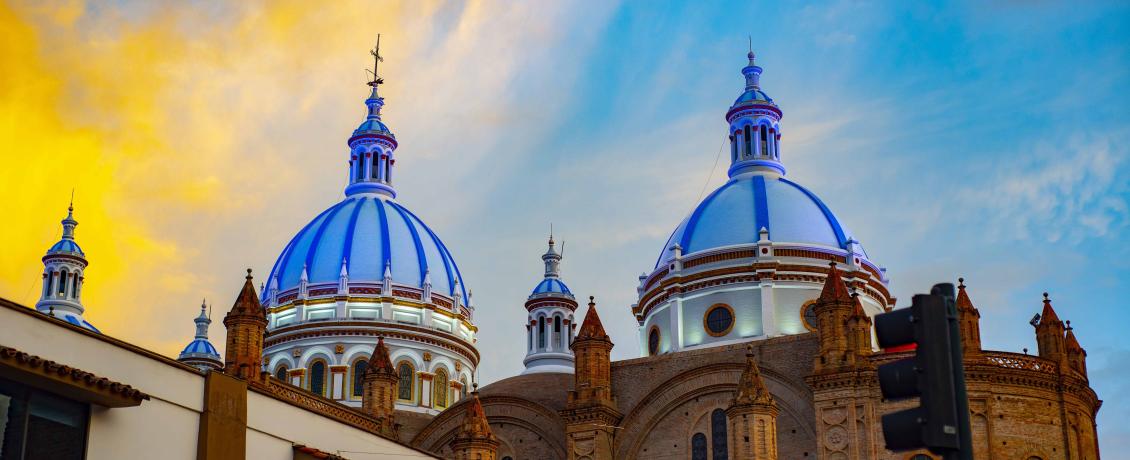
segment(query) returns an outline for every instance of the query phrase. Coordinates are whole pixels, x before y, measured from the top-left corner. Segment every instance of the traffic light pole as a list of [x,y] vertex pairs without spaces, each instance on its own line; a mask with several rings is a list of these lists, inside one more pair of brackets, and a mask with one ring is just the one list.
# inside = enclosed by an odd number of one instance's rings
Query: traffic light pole
[[959,316],[956,309],[954,287],[951,283],[939,283],[932,288],[931,293],[936,295],[940,294],[946,298],[946,309],[950,338],[950,353],[953,370],[953,383],[960,443],[960,448],[958,452],[953,452],[951,456],[947,456],[946,460],[972,460],[971,428],[963,362],[964,353],[961,336]]

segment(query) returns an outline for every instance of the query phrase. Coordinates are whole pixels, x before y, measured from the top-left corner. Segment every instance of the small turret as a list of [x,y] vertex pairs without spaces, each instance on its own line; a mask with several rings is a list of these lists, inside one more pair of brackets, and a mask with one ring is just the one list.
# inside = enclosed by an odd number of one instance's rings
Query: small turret
[[242,378],[253,383],[266,383],[266,374],[261,372],[262,366],[263,339],[267,324],[266,313],[259,301],[252,280],[251,269],[248,269],[244,284],[232,308],[225,317],[223,322],[227,330],[224,369],[226,374]]
[[866,314],[859,297],[858,293],[854,292],[851,295],[853,307],[852,312],[847,320],[848,340],[848,361],[858,365],[869,365],[870,361],[860,358],[870,355],[872,352],[871,332],[873,323],[871,318]]
[[84,253],[75,240],[75,228],[79,222],[73,218],[73,202],[68,208],[68,214],[61,222],[63,228],[61,239],[49,248],[42,259],[44,266],[40,299],[36,304],[36,310],[75,325],[96,332],[100,332],[83,318],[85,309],[81,301],[84,281],[84,273],[88,263]]
[[476,384],[471,394],[472,398],[467,404],[463,420],[458,428],[454,438],[450,444],[455,460],[496,460],[500,442],[492,431],[482,406]]
[[745,80],[745,89],[725,115],[729,125],[729,137],[731,148],[731,165],[729,169],[729,177],[756,171],[784,175],[785,169],[780,160],[779,143],[781,137],[780,122],[782,112],[769,96],[761,90],[760,79],[763,69],[755,63],[755,54],[751,51],[747,54],[748,65],[741,70]]
[[972,303],[965,289],[964,278],[959,278],[958,292],[956,300],[956,308],[958,312],[961,337],[964,354],[968,356],[981,352],[981,344],[979,328],[979,322],[980,316],[979,312]]
[[1079,373],[1085,380],[1087,377],[1086,359],[1087,353],[1080,345],[1074,333],[1069,321],[1067,321],[1065,344],[1067,360],[1069,367]]
[[1035,327],[1039,356],[1062,364],[1066,358],[1066,353],[1064,340],[1065,336],[1064,324],[1055,313],[1047,293],[1044,292],[1043,307],[1039,321]]
[[854,364],[855,351],[849,348],[849,339],[848,320],[855,308],[855,303],[834,262],[830,266],[823,288],[814,307],[820,346],[818,355],[815,360],[815,371],[832,371]]
[[545,265],[544,277],[535,287],[525,303],[528,314],[526,323],[527,335],[527,354],[523,361],[526,368],[522,374],[544,372],[572,373],[574,369],[574,355],[569,345],[573,342],[573,329],[572,320],[577,303],[572,293],[560,277],[560,263],[563,255],[557,252],[554,239],[551,232],[548,242],[548,249],[541,257]]
[[378,341],[370,358],[363,378],[362,405],[362,411],[378,420],[381,434],[392,439],[397,439],[399,426],[395,421],[395,413],[394,408],[399,377],[391,361],[390,354],[383,337],[379,337]]
[[733,458],[756,460],[777,460],[777,437],[776,420],[779,413],[779,409],[762,378],[751,348],[746,353],[746,365],[739,380],[736,395],[726,413],[732,430],[731,442],[733,446]]
[[194,319],[196,330],[194,338],[181,352],[177,360],[206,371],[215,370],[220,370],[225,366],[215,347],[210,342],[208,336],[208,329],[211,321],[207,312],[206,302],[202,300],[200,315]]
[[606,332],[598,315],[594,298],[590,296],[589,309],[582,325],[571,347],[575,357],[575,389],[569,392],[566,407],[560,413],[565,420],[570,452],[575,450],[579,441],[585,443],[592,452],[590,457],[594,460],[612,460],[615,436],[614,432],[622,417],[616,408],[616,401],[612,394],[610,354],[613,344]]

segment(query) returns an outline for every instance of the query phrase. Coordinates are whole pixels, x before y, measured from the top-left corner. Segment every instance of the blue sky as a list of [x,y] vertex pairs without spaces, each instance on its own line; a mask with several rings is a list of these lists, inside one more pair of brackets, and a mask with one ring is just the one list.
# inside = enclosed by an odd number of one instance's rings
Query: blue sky
[[[221,308],[235,297],[246,265],[265,275],[287,241],[313,216],[342,197],[346,136],[364,116],[364,69],[375,33],[383,32],[385,119],[399,139],[397,178],[400,200],[433,228],[453,253],[477,303],[483,382],[521,371],[524,299],[541,277],[541,255],[550,221],[566,244],[563,277],[579,298],[595,294],[618,359],[639,356],[635,325],[629,311],[639,273],[650,270],[668,235],[700,199],[725,180],[726,158],[713,165],[726,136],[725,111],[742,89],[748,36],[763,68],[762,86],[784,111],[781,155],[791,178],[817,193],[888,273],[900,306],[932,284],[964,276],[980,314],[985,348],[1018,352],[1037,348],[1028,319],[1040,309],[1041,292],[1048,291],[1061,318],[1070,319],[1089,356],[1090,380],[1104,402],[1098,422],[1104,452],[1130,450],[1130,429],[1117,422],[1129,416],[1130,343],[1121,320],[1130,273],[1130,4],[1102,2],[1003,2],[923,3],[828,2],[799,5],[772,2],[404,3],[343,3],[313,12],[292,4],[209,3],[192,10],[179,3],[15,7],[14,17],[32,29],[36,70],[58,82],[59,98],[38,105],[56,107],[68,126],[50,137],[102,133],[96,167],[112,164],[113,188],[86,186],[82,167],[62,172],[58,182],[79,183],[79,237],[92,261],[87,315],[105,332],[173,354],[189,339],[200,296]],[[0,278],[4,296],[24,301],[40,270],[36,249]],[[5,236],[44,249],[58,230],[57,211],[28,231]],[[143,84],[117,85],[122,68],[146,77]],[[161,38],[156,49],[136,45],[144,38]],[[64,193],[49,204],[60,211],[67,205]],[[30,192],[27,205],[42,206]],[[118,110],[117,96],[132,110]]]

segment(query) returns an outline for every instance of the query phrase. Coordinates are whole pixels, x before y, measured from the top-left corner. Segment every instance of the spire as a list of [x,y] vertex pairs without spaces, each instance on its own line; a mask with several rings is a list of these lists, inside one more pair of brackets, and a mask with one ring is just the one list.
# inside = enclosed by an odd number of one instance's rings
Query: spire
[[964,282],[964,278],[959,278],[957,299],[955,303],[958,314],[958,319],[964,353],[975,353],[981,351],[981,345],[979,329],[979,320],[980,316],[979,311],[975,308],[968,295]]
[[226,342],[224,364],[224,373],[259,384],[267,382],[268,374],[262,372],[263,360],[263,339],[268,321],[265,310],[260,303],[253,283],[252,270],[248,268],[245,282],[232,307],[223,320],[226,330]]
[[562,256],[555,248],[555,242],[551,231],[548,242],[548,248],[546,253],[542,255],[542,259],[545,264],[545,278],[559,278],[559,267]]
[[429,302],[431,298],[432,288],[432,281],[430,273],[430,267],[425,272],[423,283],[423,298],[425,302]]
[[1062,323],[1056,314],[1052,306],[1048,292],[1043,292],[1043,308],[1040,316],[1039,325],[1053,325],[1058,323]]
[[376,374],[386,374],[396,376],[396,372],[390,358],[390,352],[384,341],[383,336],[379,336],[378,341],[368,362],[368,366],[366,372],[367,375],[371,373]]
[[738,391],[733,403],[735,405],[756,405],[776,407],[776,404],[764,383],[760,373],[759,367],[752,352],[752,347],[748,347],[746,357],[746,365],[739,380],[738,387]]
[[339,273],[339,279],[338,294],[348,294],[349,290],[349,277],[347,265],[347,259],[343,258],[341,269]]
[[248,267],[244,283],[231,310],[230,309],[229,315],[265,317],[265,312],[260,303],[253,284],[252,270]]
[[850,301],[850,296],[848,292],[847,287],[836,268],[836,263],[831,261],[829,272],[822,290],[819,296],[819,300],[826,302],[841,301]]
[[763,69],[755,64],[755,55],[751,48],[747,54],[748,61],[748,65],[742,69],[742,73],[746,80],[746,90],[760,89],[760,76],[763,70]]
[[84,271],[88,263],[82,250],[75,240],[74,228],[79,224],[74,218],[73,196],[66,216],[61,222],[63,228],[61,238],[49,248],[41,259],[44,265],[40,300],[36,304],[37,311],[46,314],[51,314],[70,323],[98,333],[95,328],[83,319],[84,308],[81,299],[85,279]]
[[496,459],[500,442],[493,433],[481,403],[476,383],[471,394],[471,400],[467,403],[463,419],[456,431],[455,438],[449,443],[455,459]]
[[193,320],[196,325],[196,330],[195,339],[208,339],[208,329],[211,323],[211,321],[207,314],[206,300],[202,300],[200,315]]
[[382,290],[381,294],[385,296],[392,296],[391,287],[392,280],[391,263],[391,259],[387,259],[386,261],[382,285]]
[[297,295],[299,299],[306,299],[308,292],[308,283],[309,279],[306,265],[304,262],[303,266],[302,271],[300,275]]
[[379,95],[378,87],[385,82],[379,74],[379,64],[384,61],[379,49],[380,38],[378,34],[377,45],[369,52],[374,60],[374,67],[370,72],[373,78],[366,84],[371,87],[369,96],[365,101],[367,112],[365,120],[354,130],[348,142],[350,148],[349,159],[349,184],[345,190],[346,196],[363,193],[372,193],[395,199],[396,193],[392,186],[392,170],[395,163],[394,152],[398,144],[388,126],[383,123],[381,111],[385,103],[384,98]]
[[73,196],[72,201],[68,208],[68,215],[60,222],[63,226],[63,234],[61,238],[73,240],[74,238],[74,228],[78,225],[78,221],[73,218]]
[[606,333],[598,314],[593,296],[590,296],[589,309],[575,340],[576,341],[591,339],[602,340],[611,340]]

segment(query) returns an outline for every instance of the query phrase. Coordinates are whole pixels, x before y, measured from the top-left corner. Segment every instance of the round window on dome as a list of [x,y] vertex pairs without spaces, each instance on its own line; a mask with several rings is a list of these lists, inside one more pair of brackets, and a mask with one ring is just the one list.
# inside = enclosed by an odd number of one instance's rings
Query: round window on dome
[[648,338],[648,349],[649,355],[653,356],[657,354],[659,350],[660,344],[660,333],[658,327],[652,326],[649,333]]
[[734,311],[729,305],[720,303],[712,306],[708,309],[704,316],[704,328],[708,334],[714,337],[719,337],[724,336],[730,332],[734,325]]
[[802,305],[801,312],[801,317],[803,325],[808,331],[813,332],[817,330],[817,319],[815,310],[816,304],[816,300],[809,300]]

